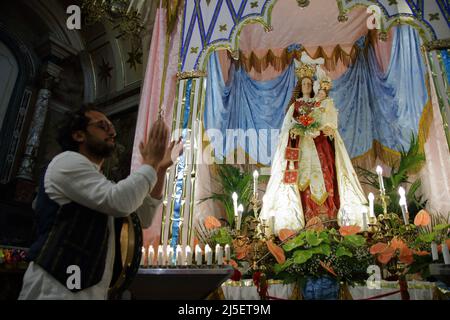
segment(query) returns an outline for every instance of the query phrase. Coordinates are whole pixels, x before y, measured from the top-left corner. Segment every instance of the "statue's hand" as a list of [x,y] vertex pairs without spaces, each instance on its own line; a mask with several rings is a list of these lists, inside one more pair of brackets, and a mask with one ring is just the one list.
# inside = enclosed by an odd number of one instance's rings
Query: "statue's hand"
[[334,134],[334,129],[330,128],[332,127],[326,126],[322,129],[322,133],[323,132],[325,136],[333,136]]

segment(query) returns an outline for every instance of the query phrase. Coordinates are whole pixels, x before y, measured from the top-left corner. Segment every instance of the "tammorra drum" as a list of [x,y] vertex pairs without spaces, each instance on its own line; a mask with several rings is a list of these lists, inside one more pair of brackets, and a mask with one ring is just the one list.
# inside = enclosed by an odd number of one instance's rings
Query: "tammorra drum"
[[142,230],[139,218],[135,212],[124,218],[115,218],[115,254],[113,275],[109,291],[109,299],[120,299],[121,295],[130,285],[137,273],[140,265],[141,255],[142,254],[141,249],[143,243]]

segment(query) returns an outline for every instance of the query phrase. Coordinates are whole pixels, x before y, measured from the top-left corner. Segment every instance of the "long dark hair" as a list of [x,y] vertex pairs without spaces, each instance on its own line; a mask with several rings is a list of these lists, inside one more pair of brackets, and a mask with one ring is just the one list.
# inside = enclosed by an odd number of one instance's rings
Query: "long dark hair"
[[85,114],[89,111],[96,111],[100,112],[94,105],[90,104],[86,104],[77,110],[66,113],[65,118],[60,125],[57,130],[57,141],[63,151],[79,151],[79,143],[73,139],[72,134],[77,131],[85,131],[90,120]]
[[[299,80],[294,88],[292,96],[289,103],[287,107],[287,109],[292,105],[290,104],[294,103],[296,99],[303,97],[303,94],[301,88],[303,79],[307,78],[311,80],[311,83],[313,87],[314,81],[313,80],[307,77],[305,77]],[[312,90],[311,94],[311,98],[313,98],[315,95],[314,90]]]

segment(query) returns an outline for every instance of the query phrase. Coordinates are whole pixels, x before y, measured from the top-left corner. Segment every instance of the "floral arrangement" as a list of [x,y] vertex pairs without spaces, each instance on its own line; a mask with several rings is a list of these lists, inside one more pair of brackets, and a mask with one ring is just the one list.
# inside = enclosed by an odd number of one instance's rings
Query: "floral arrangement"
[[[357,234],[361,229],[357,226],[345,226],[338,229],[332,228],[326,229],[319,218],[309,220],[309,222],[305,229],[296,234],[289,230],[281,230],[279,237],[282,242],[282,248],[287,257],[283,263],[282,259],[275,267],[276,275],[288,282],[297,282],[302,289],[308,278],[330,277],[334,279],[338,282],[344,282],[348,284],[365,281],[367,278],[366,268],[373,263],[374,259],[370,254],[368,249],[368,245],[364,236]],[[285,237],[290,234],[294,234],[286,240]]]
[[6,268],[16,268],[25,269],[27,266],[26,257],[26,253],[24,250],[20,249],[12,249],[0,248],[0,266],[4,266]]
[[321,126],[319,119],[320,119],[320,101],[316,101],[314,98],[310,101],[301,100],[295,102],[295,109],[298,110],[299,115],[295,119],[296,123],[292,126],[290,133],[303,136],[308,135],[314,135]]
[[[442,243],[444,242],[450,247],[450,224],[446,223],[432,223],[433,219],[426,210],[421,210],[415,217],[414,224],[404,225],[402,221],[397,214],[393,213],[378,216],[378,224],[377,231],[372,235],[370,253],[376,258],[379,265],[384,271],[386,279],[392,280],[403,279],[409,274],[419,276],[423,279],[429,278],[429,264],[433,262],[430,250],[434,243],[438,253],[442,252]],[[440,218],[433,218],[437,220]]]

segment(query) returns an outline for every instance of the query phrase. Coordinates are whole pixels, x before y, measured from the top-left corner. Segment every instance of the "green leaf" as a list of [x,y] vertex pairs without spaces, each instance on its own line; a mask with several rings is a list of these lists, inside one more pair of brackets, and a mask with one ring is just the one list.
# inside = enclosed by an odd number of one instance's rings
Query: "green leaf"
[[433,229],[436,231],[439,231],[444,230],[450,228],[450,224],[439,224],[435,225]]
[[288,259],[282,264],[276,264],[274,267],[274,269],[275,273],[279,273],[283,271],[294,263],[293,259]]
[[218,243],[222,245],[231,244],[233,241],[233,239],[228,231],[228,229],[224,228],[220,228],[216,235],[214,235],[213,240]]
[[336,252],[336,255],[337,257],[346,256],[352,257],[353,255],[351,251],[345,247],[343,246],[339,246]]
[[365,244],[366,243],[366,239],[363,236],[359,235],[349,235],[344,237],[343,243],[346,245],[355,247],[359,247]]
[[331,254],[331,247],[327,244],[323,243],[319,246],[310,248],[310,249],[307,250],[311,252],[314,254],[322,254],[328,256]]
[[324,239],[319,238],[316,232],[314,231],[307,231],[306,236],[306,240],[308,244],[312,246],[316,246],[320,244],[323,240]]
[[435,232],[431,232],[431,233],[424,234],[420,234],[417,239],[422,242],[431,243],[433,241],[434,241],[436,234]]
[[283,245],[283,249],[288,252],[291,251],[296,248],[305,244],[305,242],[302,237],[298,236],[290,240]]
[[293,259],[296,264],[302,264],[309,260],[312,257],[313,253],[311,250],[298,250],[300,251],[296,251],[293,256]]

